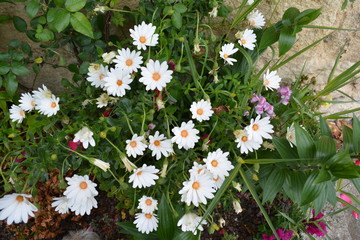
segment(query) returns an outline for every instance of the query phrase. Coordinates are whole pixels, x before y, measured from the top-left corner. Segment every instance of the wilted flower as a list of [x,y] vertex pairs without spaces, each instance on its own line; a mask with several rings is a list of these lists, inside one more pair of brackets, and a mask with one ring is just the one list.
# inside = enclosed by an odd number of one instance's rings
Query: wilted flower
[[205,224],[206,224],[206,221],[204,220],[201,221],[202,217],[199,216],[193,213],[186,213],[186,214],[182,216],[182,218],[178,221],[177,226],[181,226],[181,230],[184,232],[189,231],[193,232],[194,236],[195,234],[196,236],[197,230],[203,231],[203,227],[200,225]]
[[213,17],[217,17],[218,11],[219,6],[215,6],[215,8],[214,6],[211,12],[209,12],[209,16],[215,18]]
[[97,5],[94,9],[95,12],[99,12],[104,13],[107,9],[106,8],[108,7],[104,6]]
[[241,206],[239,201],[238,200],[234,200],[233,202],[233,206],[236,213],[238,214],[242,212],[243,210]]
[[116,52],[114,51],[110,51],[112,52],[102,54],[103,61],[108,64],[112,63],[112,61],[115,57],[116,56]]
[[95,141],[93,137],[93,132],[87,127],[86,126],[82,127],[75,135],[75,137],[73,141],[76,142],[80,141],[83,145],[84,148],[87,149],[90,143],[91,146],[95,146]]
[[295,128],[294,123],[292,123],[290,127],[287,127],[286,139],[288,140],[291,147],[296,146]]

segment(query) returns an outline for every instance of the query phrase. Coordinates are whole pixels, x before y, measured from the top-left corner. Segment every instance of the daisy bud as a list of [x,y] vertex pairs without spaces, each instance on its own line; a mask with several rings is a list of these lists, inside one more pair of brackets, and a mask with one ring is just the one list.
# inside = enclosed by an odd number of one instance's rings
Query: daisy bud
[[258,181],[259,179],[257,175],[257,174],[254,173],[252,176],[252,177],[254,181]]
[[92,63],[91,63],[88,69],[89,73],[94,73],[100,70],[101,68],[100,64]]
[[240,192],[241,192],[242,188],[241,189],[241,184],[237,182],[232,182],[234,188]]
[[159,98],[157,98],[156,101],[156,105],[158,109],[159,110],[165,108],[165,103]]
[[220,228],[223,228],[224,227],[226,223],[224,219],[222,218],[219,219],[219,224]]
[[92,158],[88,161],[91,161],[89,162],[100,168],[104,171],[106,172],[110,167],[110,164],[99,159]]
[[101,138],[106,138],[107,136],[106,132],[102,131],[102,133],[101,131],[99,135],[100,137]]
[[97,5],[94,9],[95,12],[99,12],[103,13],[107,10],[105,6],[101,6]]
[[241,206],[239,201],[235,200],[233,202],[233,206],[236,213],[238,214],[242,212],[243,210]]
[[211,10],[213,11],[209,12],[209,16],[214,18],[217,17],[218,13],[218,7],[220,6],[216,6]]
[[125,166],[125,167],[128,172],[132,172],[134,168],[135,170],[137,167],[136,165],[129,160],[125,154],[121,153],[120,156],[120,157],[122,161]]
[[102,54],[103,61],[108,64],[110,64],[115,57],[116,55],[115,51],[110,51],[112,52]]
[[168,164],[168,162],[166,158],[163,164],[163,167],[162,168],[160,177],[163,178],[167,177],[166,176]]

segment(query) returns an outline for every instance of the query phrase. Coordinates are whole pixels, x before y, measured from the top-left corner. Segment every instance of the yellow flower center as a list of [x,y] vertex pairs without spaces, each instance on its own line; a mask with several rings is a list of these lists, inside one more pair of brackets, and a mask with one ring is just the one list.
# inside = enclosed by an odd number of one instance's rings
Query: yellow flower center
[[117,84],[118,86],[122,86],[123,82],[121,80],[117,80]]
[[186,130],[182,130],[181,132],[181,136],[185,138],[188,136],[188,131]]
[[82,181],[79,185],[81,189],[87,189],[88,185],[87,183],[83,181],[83,183]]
[[139,40],[142,44],[146,43],[146,37],[142,36],[139,38]]
[[204,109],[198,109],[197,112],[198,115],[202,115],[204,111],[202,110]]
[[23,117],[25,116],[25,114],[23,110],[22,109],[19,113],[20,116]]
[[52,108],[55,108],[57,106],[56,102],[52,102],[51,105]]
[[252,129],[255,131],[257,131],[259,128],[260,127],[256,124],[253,124]]
[[35,105],[35,101],[33,101],[35,100],[31,101],[31,103],[30,103],[33,108]]
[[241,40],[241,44],[244,44],[242,45],[246,44],[246,40]]
[[150,199],[146,199],[145,203],[147,206],[151,206],[152,204],[152,200]]
[[152,76],[152,77],[154,81],[158,81],[160,78],[161,77],[159,73],[154,73]]
[[138,176],[142,174],[142,171],[139,171],[137,174]]
[[152,214],[146,213],[145,216],[146,218],[151,219],[152,218]]
[[159,146],[160,145],[160,141],[156,140],[155,139],[154,144],[155,146]]
[[218,165],[218,161],[217,160],[213,160],[211,163],[211,164],[213,167],[217,167]]
[[134,148],[137,146],[137,142],[135,141],[131,141],[130,144],[131,147]]
[[265,79],[267,80],[264,80],[264,85],[267,86],[270,84],[269,80]]
[[104,74],[100,74],[99,77],[100,81],[101,80],[104,78]]
[[125,63],[126,63],[127,66],[132,66],[133,64],[133,63],[132,59],[127,59]]
[[24,201],[24,197],[20,195],[19,194],[16,198],[16,202],[17,200],[19,204],[20,203]]
[[250,23],[251,25],[255,25],[255,21],[253,19]]
[[244,142],[247,142],[248,141],[248,137],[246,136],[244,136],[240,139]]
[[224,56],[224,59],[226,59],[228,58],[228,54],[224,54],[223,58]]
[[192,184],[192,188],[196,190],[200,188],[200,186],[199,182],[195,182]]

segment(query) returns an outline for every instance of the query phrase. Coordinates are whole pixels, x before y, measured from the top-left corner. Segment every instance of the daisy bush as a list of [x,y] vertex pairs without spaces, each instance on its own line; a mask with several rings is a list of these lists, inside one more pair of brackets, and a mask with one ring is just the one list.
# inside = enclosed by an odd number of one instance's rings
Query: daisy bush
[[[319,108],[325,96],[347,83],[358,73],[359,62],[346,72],[337,76],[320,92],[311,91],[311,83],[302,74],[291,82],[285,82],[279,72],[295,55],[278,62],[271,61],[259,66],[258,60],[262,53],[270,48],[280,56],[285,56],[295,42],[297,33],[319,16],[320,10],[309,9],[302,12],[295,8],[289,8],[278,22],[267,22],[269,16],[257,9],[261,1],[244,1],[233,9],[218,1],[140,1],[138,10],[114,9],[113,1],[79,1],[76,6],[75,1],[66,0],[64,6],[57,2],[32,17],[47,15],[50,32],[57,30],[58,34],[47,41],[50,48],[76,31],[71,47],[78,55],[79,63],[66,66],[74,75],[73,79],[61,79],[66,90],[60,92],[48,86],[13,95],[3,92],[1,100],[1,131],[2,144],[1,179],[5,192],[0,200],[0,219],[12,223],[27,222],[28,217],[36,217],[36,211],[47,206],[35,206],[36,188],[34,183],[47,180],[49,172],[59,168],[60,188],[64,194],[53,196],[51,207],[60,214],[91,215],[91,211],[98,206],[98,190],[104,191],[119,200],[118,209],[128,209],[134,221],[120,224],[124,232],[142,239],[197,239],[206,226],[211,230],[217,227],[211,215],[216,204],[221,202],[231,211],[241,212],[238,194],[249,191],[260,207],[275,238],[290,234],[290,229],[300,228],[293,221],[284,229],[276,229],[261,204],[275,200],[278,194],[288,198],[305,212],[310,208],[319,213],[326,202],[337,204],[336,192],[340,190],[335,184],[338,179],[349,178],[359,188],[360,169],[352,160],[360,151],[360,122],[354,115],[352,128],[344,129],[344,147],[337,150],[335,140]],[[120,29],[124,36],[108,35],[109,26],[101,27],[97,24],[113,14],[112,23]],[[72,19],[65,27],[51,17],[54,11],[61,11]],[[80,27],[74,19],[81,20],[83,15],[86,21]],[[326,117],[335,118],[357,109]],[[89,19],[82,13],[81,8],[87,12]],[[37,34],[43,38],[44,29]]]

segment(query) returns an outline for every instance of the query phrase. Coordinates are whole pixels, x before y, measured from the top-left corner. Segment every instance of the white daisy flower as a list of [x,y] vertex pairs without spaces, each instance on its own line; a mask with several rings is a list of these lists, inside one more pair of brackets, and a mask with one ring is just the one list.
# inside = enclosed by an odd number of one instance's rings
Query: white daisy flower
[[229,58],[229,56],[237,52],[238,50],[238,48],[234,48],[234,44],[232,43],[227,44],[223,45],[221,50],[219,54],[220,54],[220,57],[224,59],[229,65],[233,65],[233,62],[237,62],[237,60],[233,58]]
[[107,107],[106,106],[108,105],[109,101],[109,95],[105,93],[104,93],[100,95],[101,96],[96,99],[97,100],[96,105],[97,103],[97,108]]
[[248,0],[247,3],[249,5],[253,4],[254,2],[254,0]]
[[38,90],[34,90],[33,93],[33,97],[35,100],[35,104],[37,104],[37,101],[40,100],[40,101],[45,98],[51,98],[53,94],[52,94],[51,90],[49,90],[43,83],[42,88],[38,88]]
[[59,105],[59,101],[60,99],[54,95],[53,95],[49,98],[37,99],[35,109],[37,109],[40,113],[49,117],[57,114],[57,113],[60,109]]
[[65,191],[64,194],[68,200],[68,205],[71,210],[75,212],[76,215],[83,215],[86,213],[89,215],[92,208],[97,208],[97,202],[94,197],[98,195],[98,191],[94,188],[98,185],[89,179],[88,175],[80,176],[75,174],[72,178],[68,177],[66,179],[68,182],[68,186]]
[[246,129],[248,135],[248,139],[251,140],[255,141],[261,144],[264,140],[261,138],[270,139],[273,137],[268,133],[273,133],[273,127],[270,123],[270,119],[269,117],[265,117],[261,119],[260,120],[261,115],[258,115],[255,120],[251,119],[250,125],[245,128],[245,131]]
[[140,56],[141,52],[137,51],[131,51],[129,50],[131,49],[127,48],[125,49],[118,50],[119,55],[116,56],[116,59],[113,60],[114,63],[116,63],[115,68],[119,68],[125,70],[127,70],[129,73],[136,72],[139,70],[137,69],[141,67],[140,65],[143,63],[142,58],[144,57]]
[[174,127],[172,130],[175,136],[171,139],[173,143],[175,143],[174,142],[178,144],[179,149],[183,148],[186,150],[193,148],[200,138],[200,137],[196,135],[200,132],[198,130],[193,127],[195,126],[192,121],[193,120],[191,120],[186,123],[182,122],[180,127]]
[[25,111],[29,112],[33,110],[35,107],[35,100],[31,94],[29,93],[23,93],[20,98],[19,102],[20,102],[19,106]]
[[158,224],[158,220],[156,214],[150,213],[136,213],[135,215],[135,219],[134,223],[139,231],[142,233],[144,233],[148,234],[153,231],[157,230]]
[[156,154],[156,160],[159,160],[161,157],[161,155],[168,157],[170,153],[174,152],[173,151],[171,139],[168,139],[162,134],[159,135],[159,131],[156,131],[154,135],[154,136],[149,135],[149,149],[152,150],[152,156],[155,156]]
[[193,102],[190,107],[190,111],[192,112],[192,118],[197,120],[200,122],[202,122],[204,120],[209,120],[210,118],[213,114],[214,113],[211,106],[211,103],[202,99],[198,102]]
[[169,70],[168,71],[168,66],[167,62],[163,62],[160,64],[159,60],[153,61],[151,58],[148,63],[147,62],[146,67],[141,67],[141,73],[142,77],[138,81],[141,82],[145,85],[146,85],[146,90],[153,90],[158,89],[159,91],[163,91],[161,90],[166,87],[166,84],[170,82],[172,78],[172,75],[173,71]]
[[160,171],[154,167],[156,166],[147,166],[146,164],[142,164],[144,165],[140,168],[134,169],[134,173],[130,176],[129,183],[133,183],[133,188],[140,187],[138,188],[153,186],[151,185],[155,185],[155,181],[153,180],[157,180],[159,177],[155,174],[159,172]]
[[87,127],[85,126],[75,134],[75,137],[73,141],[76,142],[80,141],[83,145],[84,148],[87,149],[89,145],[89,144],[94,147],[95,146],[95,142],[93,136],[93,132]]
[[[202,226],[202,224],[206,224],[206,222],[205,220],[201,220],[203,218],[193,213],[186,213],[186,214],[182,216],[180,220],[178,221],[177,226],[181,226],[181,229],[183,232],[190,231],[195,235],[197,234],[197,230],[203,231],[204,230]],[[200,220],[201,222],[201,224],[200,225]]]
[[143,136],[139,136],[136,134],[134,134],[131,140],[126,140],[126,153],[129,157],[132,156],[135,158],[138,155],[143,155],[144,152],[147,147],[148,146],[144,143],[143,143],[145,140]]
[[141,49],[146,50],[146,46],[154,46],[158,43],[158,39],[159,35],[155,33],[156,27],[151,24],[153,23],[146,24],[144,21],[139,25],[134,26],[134,30],[130,28],[130,35],[133,39],[134,40],[133,44],[138,47],[136,48],[139,50]]
[[228,159],[229,152],[224,152],[220,149],[218,149],[214,152],[209,152],[207,158],[203,159],[206,164],[207,169],[212,173],[215,178],[220,177],[220,178],[224,178],[229,175],[229,171],[234,168],[234,167]]
[[13,122],[18,121],[18,123],[22,123],[23,119],[25,118],[25,114],[24,110],[20,107],[16,105],[12,105],[9,111],[10,113],[10,118],[12,121]]
[[28,219],[29,216],[34,217],[34,213],[32,213],[38,210],[31,202],[29,202],[27,198],[31,198],[31,195],[23,194],[11,193],[13,194],[8,194],[0,198],[0,220],[3,220],[7,218],[7,225],[9,225],[13,223],[20,223],[22,222],[27,223]]
[[116,56],[116,52],[114,51],[112,51],[108,53],[103,53],[102,56],[104,62],[108,64],[112,63],[112,61],[115,57]]
[[292,123],[290,127],[287,127],[286,139],[288,140],[291,147],[296,146],[295,128],[294,123]]
[[247,18],[251,26],[255,28],[262,28],[265,24],[265,20],[263,14],[261,14],[258,10],[254,10],[248,14]]
[[69,213],[68,198],[66,197],[55,197],[53,200],[55,201],[50,205],[53,207],[55,207],[55,211],[59,212],[60,214],[64,214]]
[[139,204],[138,208],[142,210],[143,213],[151,213],[158,209],[157,204],[158,206],[158,201],[152,198],[153,197],[144,196],[143,197],[139,199]]
[[218,177],[214,177],[213,179],[214,183],[214,189],[217,190],[221,187],[225,179],[223,178]]
[[197,208],[199,205],[199,203],[207,204],[207,202],[206,198],[211,199],[214,197],[213,193],[215,192],[214,185],[215,185],[213,180],[207,175],[201,174],[197,174],[199,175],[192,175],[190,176],[190,180],[188,181],[183,182],[184,187],[179,191],[179,194],[182,194],[181,201],[186,203],[189,207],[192,202]]
[[91,85],[97,87],[104,88],[105,82],[104,80],[107,76],[108,72],[108,68],[106,65],[105,67],[102,65],[95,65],[99,67],[97,67],[90,71],[90,69],[89,67],[88,77],[85,79],[90,82]]
[[242,153],[248,154],[248,152],[253,152],[253,150],[256,150],[260,148],[261,147],[261,143],[257,142],[252,139],[249,139],[248,135],[246,131],[241,130],[239,134],[236,137],[235,142],[239,143],[237,145],[237,146],[240,150],[241,154]]
[[129,85],[133,80],[130,75],[128,71],[117,68],[113,69],[111,69],[108,73],[107,77],[104,78],[104,87],[109,95],[121,97],[125,95],[125,90],[130,90],[131,88]]
[[189,171],[190,174],[193,175],[200,175],[198,174],[205,175],[203,174],[207,175],[208,174],[211,178],[212,176],[212,174],[207,170],[209,169],[207,169],[205,164],[200,164],[196,162],[194,162],[193,166]]
[[240,39],[238,41],[239,44],[245,48],[250,49],[248,50],[253,50],[255,46],[256,40],[256,36],[253,31],[253,30],[246,29],[239,35],[241,35]]
[[269,68],[266,73],[263,77],[263,83],[267,91],[268,90],[270,89],[272,91],[274,89],[278,89],[280,86],[279,82],[280,84],[281,78],[277,75],[277,71],[273,71],[269,72]]

